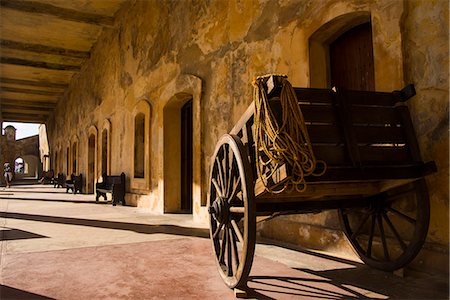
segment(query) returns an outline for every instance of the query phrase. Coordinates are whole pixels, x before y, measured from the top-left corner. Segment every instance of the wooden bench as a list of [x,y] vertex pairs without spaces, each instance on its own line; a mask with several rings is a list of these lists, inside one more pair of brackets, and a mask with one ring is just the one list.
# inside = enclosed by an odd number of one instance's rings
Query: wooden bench
[[71,174],[71,179],[66,181],[65,183],[66,187],[66,193],[70,191],[69,190],[70,188],[73,192],[73,194],[77,194],[77,190],[81,195],[82,187],[82,174],[81,174],[78,176],[74,175],[76,174]]
[[96,201],[99,201],[99,196],[103,196],[106,201],[107,199],[106,193],[112,193],[112,205],[115,206],[119,201],[123,205],[125,205],[125,175],[123,172],[117,176],[109,176],[105,174],[103,176],[103,182],[96,183]]
[[54,171],[52,170],[48,170],[50,171],[43,171],[42,175],[39,181],[40,183],[45,184],[53,183],[54,177]]
[[54,189],[55,188],[61,187],[61,188],[65,186],[66,178],[66,176],[62,173],[58,173],[57,177],[55,177],[53,181],[54,185]]

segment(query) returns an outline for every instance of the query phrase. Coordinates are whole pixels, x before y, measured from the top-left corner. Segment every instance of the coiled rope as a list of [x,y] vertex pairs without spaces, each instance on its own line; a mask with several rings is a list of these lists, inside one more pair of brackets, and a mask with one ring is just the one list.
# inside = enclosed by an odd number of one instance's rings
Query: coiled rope
[[[305,177],[311,175],[316,176],[320,176],[324,174],[326,170],[326,163],[320,160],[316,160],[307,130],[306,124],[293,88],[285,75],[275,75],[281,78],[282,86],[280,97],[280,102],[282,110],[282,121],[279,125],[270,106],[265,84],[269,77],[274,75],[266,75],[258,77],[253,81],[254,89],[255,115],[254,114],[255,132],[256,163],[259,177],[263,183],[266,191],[275,194],[286,191],[290,192],[294,190],[301,192],[305,191],[307,186],[305,181]],[[269,186],[268,179],[284,164],[289,165],[291,171],[288,177],[279,183]],[[263,174],[262,169],[267,166],[270,170],[269,174]],[[320,173],[315,173],[318,164],[323,164]]]

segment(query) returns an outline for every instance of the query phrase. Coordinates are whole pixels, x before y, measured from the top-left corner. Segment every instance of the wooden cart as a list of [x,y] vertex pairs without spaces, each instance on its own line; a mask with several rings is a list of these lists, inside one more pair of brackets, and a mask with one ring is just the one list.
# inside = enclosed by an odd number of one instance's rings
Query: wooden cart
[[[435,162],[422,163],[416,138],[408,109],[404,102],[415,95],[414,85],[409,85],[402,90],[393,92],[335,91],[328,89],[294,88],[299,104],[304,116],[315,156],[327,163],[328,167],[324,175],[319,177],[310,176],[306,178],[308,188],[303,192],[285,192],[275,195],[266,191],[257,172],[253,127],[254,123],[254,103],[251,104],[231,132],[221,137],[216,147],[212,158],[209,182],[208,209],[210,216],[210,235],[219,272],[225,283],[231,288],[245,286],[252,264],[255,246],[257,216],[269,216],[275,213],[288,214],[315,212],[333,209],[338,209],[342,229],[357,253],[365,263],[375,268],[392,271],[408,264],[418,253],[426,238],[429,221],[429,198],[423,177],[436,171]],[[277,111],[280,89],[279,78],[274,77],[275,86],[266,88],[273,109]],[[270,181],[274,184],[283,180],[289,172],[289,166],[283,166],[273,174]]]

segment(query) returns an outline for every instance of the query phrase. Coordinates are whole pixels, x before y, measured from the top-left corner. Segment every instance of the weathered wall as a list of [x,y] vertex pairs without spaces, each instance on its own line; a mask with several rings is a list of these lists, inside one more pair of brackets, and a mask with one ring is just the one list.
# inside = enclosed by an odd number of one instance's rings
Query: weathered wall
[[[163,198],[169,171],[164,169],[166,151],[163,146],[169,137],[164,135],[164,107],[175,98],[191,95],[194,99],[194,216],[199,220],[205,219],[206,213],[203,206],[209,171],[209,161],[219,137],[230,130],[252,100],[252,77],[268,73],[286,73],[294,86],[310,86],[309,38],[326,23],[337,19],[344,23],[348,14],[370,18],[373,30],[376,90],[385,91],[398,89],[411,82],[417,84],[418,94],[411,104],[413,115],[425,160],[436,160],[441,171],[429,181],[433,208],[430,241],[442,245],[448,245],[448,134],[448,65],[448,31],[448,12],[446,1],[407,2],[397,1],[319,1],[315,0],[269,1],[149,1],[132,1],[120,10],[114,27],[106,30],[93,49],[91,57],[77,77],[73,79],[69,89],[48,124],[50,146],[53,151],[58,150],[64,162],[66,148],[75,136],[79,139],[79,169],[83,174],[87,171],[88,129],[93,125],[100,131],[105,118],[111,122],[111,174],[127,173],[128,182],[127,202],[163,213],[164,203],[175,200]],[[131,178],[133,167],[133,112],[139,100],[147,101],[151,108],[148,186],[136,189]],[[292,225],[285,240],[301,242],[307,237],[298,233],[304,231],[317,234],[306,244],[323,242],[322,249],[344,241],[333,229],[328,236],[324,231],[310,228],[308,224],[329,228],[337,227],[337,218],[333,213],[316,215],[294,216],[284,218]],[[261,230],[269,235],[287,224],[274,222]],[[433,38],[429,30],[442,36]]]

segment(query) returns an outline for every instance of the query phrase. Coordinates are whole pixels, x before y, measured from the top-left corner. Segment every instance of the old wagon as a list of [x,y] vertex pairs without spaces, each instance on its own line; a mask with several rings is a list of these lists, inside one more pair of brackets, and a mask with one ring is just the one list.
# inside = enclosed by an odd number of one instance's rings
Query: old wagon
[[[211,160],[208,197],[208,211],[210,215],[210,232],[215,258],[221,277],[229,288],[244,286],[251,269],[255,247],[257,217],[278,214],[295,214],[337,209],[342,229],[358,255],[369,266],[388,271],[396,270],[411,262],[418,253],[426,238],[429,221],[429,201],[424,176],[436,172],[435,162],[422,162],[409,111],[404,102],[416,94],[413,84],[393,93],[305,88],[292,88],[285,76],[267,76],[259,78],[255,94],[267,102],[251,104],[230,133],[222,136],[218,142]],[[268,117],[272,118],[276,130],[284,126],[289,114],[283,95],[290,92],[295,95],[295,106],[301,110],[300,125],[305,127],[307,140],[297,141],[301,147],[311,150],[315,170],[294,175],[296,161],[303,161],[302,157],[296,156],[293,161],[271,161],[268,153],[276,148],[266,136],[271,128],[260,129]]]

